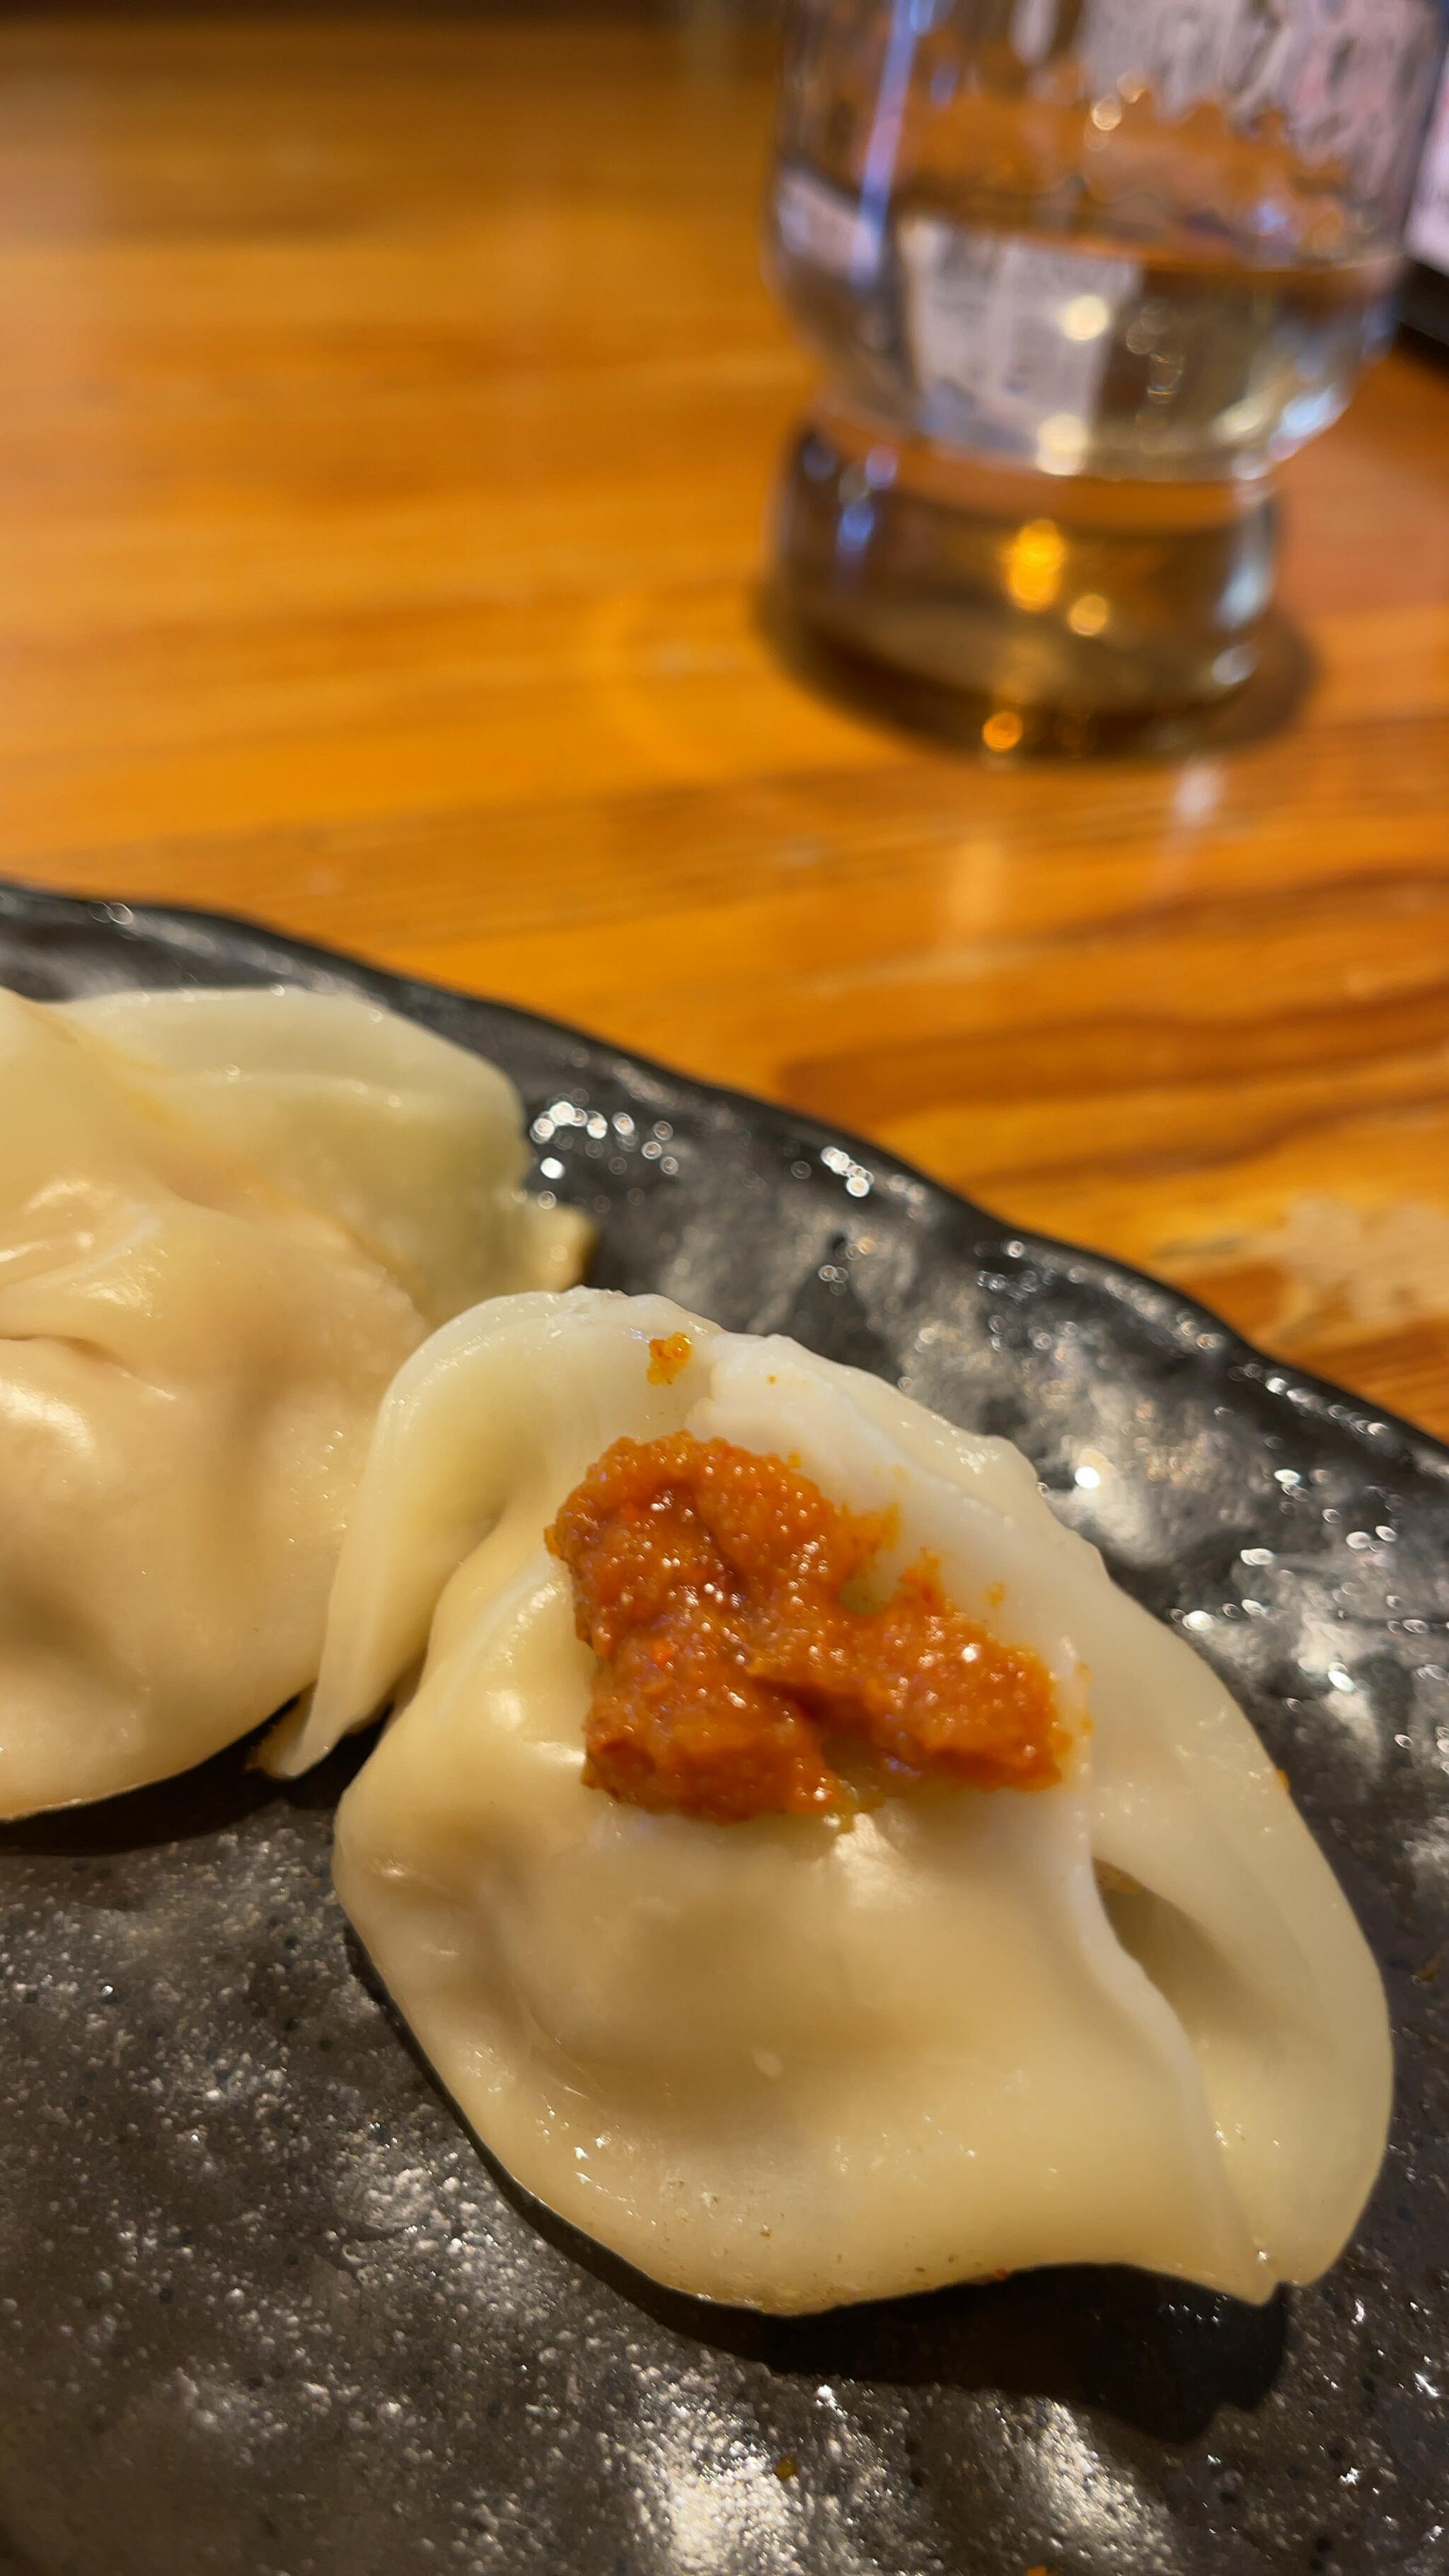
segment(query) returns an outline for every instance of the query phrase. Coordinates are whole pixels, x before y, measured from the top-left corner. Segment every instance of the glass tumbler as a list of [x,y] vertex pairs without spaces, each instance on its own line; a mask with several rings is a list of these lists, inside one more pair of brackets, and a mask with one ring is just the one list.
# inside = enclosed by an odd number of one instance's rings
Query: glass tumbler
[[1343,410],[1358,371],[1389,335],[1399,244],[1444,37],[1440,0],[794,0],[768,215],[767,263],[780,297],[824,364],[823,390],[787,464],[777,528],[776,601],[809,635],[959,704],[996,749],[1041,742],[1070,750],[1227,695],[1254,671],[1275,573],[1274,469]]

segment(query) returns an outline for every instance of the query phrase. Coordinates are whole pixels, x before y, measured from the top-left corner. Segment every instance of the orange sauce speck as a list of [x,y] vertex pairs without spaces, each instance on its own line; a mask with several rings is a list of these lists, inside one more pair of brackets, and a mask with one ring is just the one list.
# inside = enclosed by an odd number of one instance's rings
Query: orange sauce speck
[[599,1658],[585,1733],[584,1781],[629,1804],[726,1823],[769,1813],[844,1813],[856,1802],[839,1768],[866,1768],[881,1794],[924,1778],[983,1789],[1043,1787],[1058,1779],[1065,1743],[1049,1673],[1032,1653],[1003,1645],[945,1598],[929,1557],[907,1568],[881,1608],[856,1607],[844,1597],[892,1537],[894,1514],[850,1514],[784,1460],[682,1433],[643,1444],[623,1438],[604,1453],[564,1503],[546,1541],[572,1574],[577,1630]]
[[651,1357],[647,1375],[651,1385],[672,1385],[692,1358],[693,1345],[689,1337],[681,1331],[665,1337],[652,1339],[649,1345]]

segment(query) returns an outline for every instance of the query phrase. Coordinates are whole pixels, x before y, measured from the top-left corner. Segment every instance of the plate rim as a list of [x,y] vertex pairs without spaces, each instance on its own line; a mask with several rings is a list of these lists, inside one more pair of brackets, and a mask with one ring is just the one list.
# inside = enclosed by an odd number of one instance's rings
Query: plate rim
[[758,1124],[761,1119],[808,1144],[851,1148],[927,1194],[953,1219],[1000,1230],[1025,1261],[1040,1255],[1065,1265],[1086,1260],[1109,1280],[1129,1283],[1174,1306],[1174,1323],[1190,1322],[1222,1338],[1221,1347],[1195,1354],[1220,1374],[1242,1368],[1257,1396],[1282,1409],[1297,1425],[1313,1414],[1356,1442],[1380,1466],[1397,1463],[1378,1435],[1392,1434],[1418,1472],[1449,1485],[1449,1436],[1442,1439],[1407,1416],[1256,1344],[1211,1305],[1155,1273],[1100,1249],[1025,1226],[971,1198],[863,1132],[836,1125],[761,1094],[690,1072],[581,1025],[475,989],[409,973],[355,951],[297,935],[260,916],[210,907],[69,891],[10,874],[0,875],[0,921],[50,909],[63,917],[80,917],[125,937],[136,931],[175,935],[204,925],[250,941],[273,945],[328,969],[341,968],[404,994],[413,989],[466,1007],[480,1005],[506,1019],[572,1045],[604,1050],[643,1080],[686,1085],[699,1097]]

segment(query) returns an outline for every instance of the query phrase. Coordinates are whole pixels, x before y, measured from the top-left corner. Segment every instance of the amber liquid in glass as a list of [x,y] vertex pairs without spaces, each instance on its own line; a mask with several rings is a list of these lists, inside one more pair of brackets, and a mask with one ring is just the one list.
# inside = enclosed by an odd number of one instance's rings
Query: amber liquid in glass
[[1243,138],[1215,103],[1167,122],[1148,96],[1095,102],[962,93],[936,113],[920,59],[896,107],[888,174],[871,173],[890,99],[887,72],[862,58],[857,102],[799,82],[774,184],[769,260],[781,296],[825,363],[827,390],[788,463],[779,511],[777,599],[788,616],[845,651],[979,701],[1002,749],[1046,733],[1066,749],[1146,717],[1202,706],[1241,686],[1255,668],[1274,577],[1274,467],[1338,416],[1366,359],[1384,344],[1397,254],[1343,199],[1331,170],[1304,167],[1280,135]]

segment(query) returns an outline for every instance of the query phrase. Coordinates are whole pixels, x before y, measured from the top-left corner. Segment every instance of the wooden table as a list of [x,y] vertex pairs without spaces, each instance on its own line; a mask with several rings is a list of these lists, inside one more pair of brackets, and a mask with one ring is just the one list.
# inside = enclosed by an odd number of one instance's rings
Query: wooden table
[[55,884],[239,908],[422,973],[506,995],[865,1130],[1018,1220],[1105,1246],[1191,1286],[1259,1337],[1449,1432],[1449,374],[1401,353],[1367,383],[1346,421],[1293,468],[1285,596],[1319,659],[1319,677],[1290,730],[1184,761],[1033,770],[939,754],[807,694],[762,641],[753,601],[771,473],[808,376],[758,281],[754,229],[768,124],[769,61],[722,9],[699,0],[673,32],[565,10],[485,26],[401,13],[344,22],[8,20],[0,40],[0,868]]

